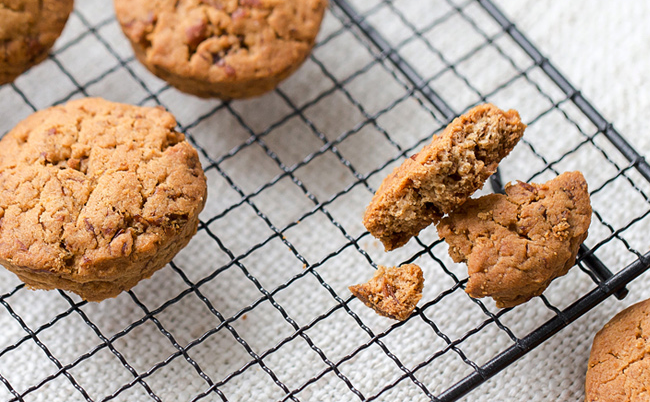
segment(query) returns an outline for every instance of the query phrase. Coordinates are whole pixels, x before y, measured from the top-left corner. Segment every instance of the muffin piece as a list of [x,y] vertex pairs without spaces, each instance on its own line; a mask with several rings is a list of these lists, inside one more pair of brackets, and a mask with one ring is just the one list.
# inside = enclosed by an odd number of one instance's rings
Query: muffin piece
[[147,108],[114,103],[99,99],[82,99],[35,113],[20,123],[0,141],[0,263],[14,273],[32,289],[60,289],[73,291],[86,300],[99,301],[129,289],[168,263],[176,253],[186,245],[197,230],[198,216],[206,201],[206,182],[196,151],[175,128],[176,122],[173,116],[160,108]]
[[49,50],[61,33],[73,8],[73,0],[0,0],[0,43],[2,47],[0,54],[0,85],[12,82],[16,78],[31,67],[43,61],[47,56]]
[[529,184],[521,182],[506,186],[506,195],[493,194],[470,200],[441,221],[438,227],[439,236],[449,244],[449,253],[455,262],[467,262],[469,275],[466,291],[470,296],[477,298],[491,296],[500,308],[514,306],[525,302],[536,296],[541,295],[553,279],[566,274],[574,264],[580,244],[587,238],[592,213],[586,181],[580,172],[567,172],[544,184]]
[[380,265],[371,281],[364,284],[350,286],[349,291],[366,305],[374,310],[380,315],[402,321],[409,317],[422,297],[422,292],[424,280],[420,267],[414,264],[407,264],[399,267],[388,268]]
[[650,381],[650,343],[648,338],[650,334],[650,300],[645,300],[625,309],[609,321],[595,336],[589,358],[585,384],[585,402],[615,402],[648,401],[648,385]]
[[437,223],[442,217],[464,203],[470,195],[482,187],[487,178],[495,172],[499,163],[514,147],[523,135],[526,125],[521,122],[516,110],[504,112],[490,103],[475,107],[453,121],[441,134],[434,136],[432,142],[416,154],[407,159],[384,180],[366,210],[363,223],[372,235],[380,240],[388,252],[403,245],[432,223]]
[[152,72],[180,90],[201,97],[215,97],[226,99],[254,97],[270,91],[297,69],[309,55],[315,42],[327,4],[327,0],[187,0],[167,1],[131,0],[115,0],[116,15],[133,47],[137,58]]

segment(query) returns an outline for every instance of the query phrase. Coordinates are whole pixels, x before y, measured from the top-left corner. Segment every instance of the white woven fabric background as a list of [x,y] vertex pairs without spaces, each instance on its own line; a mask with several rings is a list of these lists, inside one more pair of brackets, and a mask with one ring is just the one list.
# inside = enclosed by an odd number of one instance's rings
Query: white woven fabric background
[[[645,156],[650,156],[650,134],[645,124],[645,112],[650,109],[650,56],[646,55],[650,36],[650,2],[591,0],[494,0],[508,16],[610,122]],[[86,353],[94,354],[69,370],[70,377],[94,400],[101,400],[134,378],[108,348],[92,352],[102,341],[84,321],[87,317],[107,339],[144,317],[143,309],[126,294],[70,312],[70,303],[56,292],[31,292],[23,289],[5,300],[31,330],[45,326],[38,335],[39,341],[65,366]],[[578,401],[584,398],[584,378],[591,341],[596,331],[620,309],[650,296],[650,276],[646,274],[628,286],[631,294],[622,303],[611,298],[463,399],[467,401]],[[365,259],[351,246],[327,261],[326,257],[348,242],[323,214],[317,212],[283,234],[311,264],[326,259],[316,270],[343,300],[350,296],[346,286],[366,280],[374,272]],[[153,104],[139,85],[92,34],[55,57],[91,95],[123,102]],[[18,89],[38,108],[47,107],[76,88],[50,59],[9,86],[0,87],[0,135],[31,112],[17,93]],[[114,341],[113,346],[135,371],[142,374],[178,350],[150,319]],[[183,347],[220,323],[199,297],[190,293],[155,316],[159,323]],[[29,340],[0,356],[0,372],[19,393],[57,372],[57,368],[34,341]],[[335,363],[370,338],[349,315],[340,308],[305,333]],[[187,353],[211,379],[220,380],[252,359],[231,334],[222,329]],[[289,389],[295,389],[328,366],[299,336],[263,360]],[[341,371],[365,396],[374,394],[403,373],[375,343],[339,367]],[[338,304],[315,278],[308,274],[274,296],[275,300],[300,327]],[[231,324],[258,355],[295,332],[267,300]],[[199,288],[204,296],[226,319],[259,299],[262,293],[234,266]],[[242,260],[245,267],[269,291],[304,271],[302,265],[278,238]],[[146,378],[146,384],[164,401],[188,401],[209,387],[181,355]],[[416,316],[381,340],[410,369],[446,343]],[[246,204],[211,224],[210,228],[236,256],[273,234]],[[314,207],[313,203],[286,177],[251,200],[280,229]],[[280,170],[256,143],[222,163],[221,167],[247,195],[280,174]],[[221,110],[190,130],[196,140],[212,158],[222,156],[250,137],[229,111]],[[453,341],[488,317],[458,289],[425,312]],[[264,143],[289,167],[324,145],[295,117],[264,137]],[[307,117],[329,141],[364,120],[344,96],[337,92],[304,111]],[[294,173],[322,203],[354,179],[331,152]],[[415,102],[406,102],[377,120],[401,146],[440,128]],[[397,154],[368,126],[336,147],[363,175]],[[174,261],[192,281],[196,282],[230,260],[203,229]],[[286,395],[259,366],[253,366],[219,388],[231,401],[272,401]],[[376,67],[345,87],[372,114],[404,92],[383,69]],[[372,59],[348,32],[314,53],[336,77],[344,77]],[[592,200],[605,218],[617,228],[649,208],[639,197],[616,198],[616,190],[628,195],[624,180],[616,180]],[[291,110],[278,94],[271,94],[257,100],[232,102],[232,109],[254,132],[260,132]],[[167,267],[132,290],[136,297],[150,312],[188,288],[176,271]],[[417,376],[435,395],[472,371],[456,354],[450,351],[418,371]],[[579,134],[555,132],[566,127],[565,119],[549,120],[531,127],[526,136],[540,151],[557,156],[574,146]],[[371,195],[360,185],[326,207],[354,238],[364,231],[359,219]],[[314,62],[309,62],[280,89],[299,105],[328,89],[328,82]],[[480,365],[513,342],[492,323],[459,346],[468,357]],[[203,101],[165,89],[158,98],[186,125],[220,104],[216,100]],[[552,285],[545,296],[561,309],[595,286],[576,268]],[[350,401],[359,399],[331,372],[296,395],[302,401]],[[538,298],[504,316],[502,321],[520,337],[553,316]],[[582,169],[593,189],[617,173],[593,162],[602,156],[583,148],[558,165],[558,170]],[[242,199],[214,169],[208,173],[210,196],[203,218],[210,218]],[[25,400],[67,402],[85,399],[64,374],[29,393]],[[543,167],[520,145],[502,166],[505,179],[525,178]],[[430,301],[454,284],[426,254],[414,261],[421,264],[427,278],[424,301]],[[506,89],[492,100],[502,107],[519,109],[525,121],[539,114],[539,98]],[[368,235],[358,243],[378,264],[395,264],[422,250],[415,243],[386,255]],[[489,68],[493,58],[460,67],[479,87],[491,89],[504,75]],[[0,306],[0,351],[27,335],[5,307]],[[408,379],[378,397],[378,401],[425,400],[423,393]],[[86,24],[96,24],[112,12],[106,0],[77,0]],[[99,33],[123,60],[133,55],[115,22],[102,26]],[[348,306],[376,334],[393,324],[353,300]],[[603,247],[597,256],[618,270],[631,258],[618,241]],[[477,100],[453,89],[452,80],[432,83],[459,111]],[[624,234],[632,246],[644,252],[650,249],[647,218]],[[392,14],[379,12],[370,21],[398,39],[404,32]],[[165,87],[135,61],[125,63],[153,92]],[[137,383],[111,400],[151,401],[144,387]],[[460,278],[466,277],[466,267],[452,264],[443,245],[432,250]],[[62,38],[62,44],[84,31],[84,21],[73,16]],[[0,295],[12,291],[20,282],[4,270],[0,270]],[[590,247],[610,234],[598,223],[592,225]],[[426,52],[405,49],[404,57],[427,66]],[[441,44],[446,52],[465,41],[461,27],[459,33]],[[341,26],[330,14],[324,24],[322,38]],[[624,167],[626,163],[599,137],[596,142]],[[375,5],[378,0],[350,0],[362,11]],[[393,165],[368,180],[375,189]],[[426,245],[436,240],[435,230],[427,230],[420,236]],[[575,112],[569,112],[590,135],[594,130]],[[400,7],[418,9],[417,0],[401,0]],[[0,383],[0,401],[13,395]],[[411,14],[413,20],[429,21],[431,16]],[[489,300],[485,307],[494,314],[498,311]],[[111,73],[97,79],[97,73],[114,68]],[[547,171],[538,181],[553,177]],[[214,393],[204,400],[220,400]],[[345,47],[356,42],[354,53]]]

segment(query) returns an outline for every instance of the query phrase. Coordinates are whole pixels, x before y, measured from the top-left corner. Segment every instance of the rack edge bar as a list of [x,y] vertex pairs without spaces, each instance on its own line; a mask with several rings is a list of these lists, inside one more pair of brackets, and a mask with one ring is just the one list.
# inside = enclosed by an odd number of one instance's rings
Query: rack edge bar
[[632,263],[590,292],[572,304],[557,315],[520,340],[515,344],[489,361],[481,367],[479,371],[474,372],[455,384],[439,395],[438,399],[442,402],[454,401],[467,394],[479,385],[495,375],[508,366],[573,322],[589,311],[596,305],[600,303],[650,268],[650,252],[642,258]]

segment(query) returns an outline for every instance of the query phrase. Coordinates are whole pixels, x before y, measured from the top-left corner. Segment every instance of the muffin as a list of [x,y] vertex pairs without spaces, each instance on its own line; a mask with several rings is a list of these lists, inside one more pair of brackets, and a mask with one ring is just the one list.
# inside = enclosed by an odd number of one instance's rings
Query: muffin
[[176,122],[173,116],[160,108],[139,107],[109,102],[101,99],[81,99],[37,112],[20,123],[0,141],[0,263],[14,273],[32,289],[61,289],[71,291],[90,301],[101,301],[129,289],[164,266],[186,245],[197,230],[198,216],[206,201],[206,181],[196,151],[175,128]]
[[648,338],[650,331],[650,300],[645,300],[629,307],[619,313],[608,322],[596,335],[594,339],[589,359],[585,382],[585,402],[623,402],[648,401],[648,395],[647,386],[650,380],[650,360],[646,358],[650,349]]
[[216,97],[224,99],[245,98],[257,96],[269,91],[294,72],[308,56],[315,42],[327,4],[327,0],[181,0],[174,1],[115,0],[116,14],[124,32],[131,42],[137,57],[150,71],[180,90],[201,97]]
[[21,74],[33,66],[43,61],[47,56],[49,50],[61,33],[73,8],[73,0],[0,0],[0,42],[2,46],[0,53],[0,85],[12,82]]

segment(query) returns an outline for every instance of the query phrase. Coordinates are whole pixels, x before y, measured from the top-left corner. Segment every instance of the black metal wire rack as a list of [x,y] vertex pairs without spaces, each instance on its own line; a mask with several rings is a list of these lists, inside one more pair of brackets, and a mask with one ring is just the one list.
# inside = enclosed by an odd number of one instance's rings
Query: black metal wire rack
[[[0,87],[0,134],[34,111],[78,97],[95,96],[142,105],[163,105],[178,117],[180,127],[199,150],[209,183],[209,199],[196,237],[170,265],[129,292],[101,303],[88,303],[64,292],[31,292],[4,270],[0,275],[0,399],[12,401],[207,400],[365,400],[457,400],[612,295],[625,297],[625,285],[650,267],[646,232],[650,211],[650,166],[490,1],[333,0],[318,43],[306,64],[277,90],[258,100],[227,102],[200,100],[181,94],[150,75],[135,60],[105,0],[80,0],[51,57],[9,86]],[[523,141],[505,161],[491,184],[495,192],[509,180],[545,181],[565,170],[582,170],[589,182],[594,212],[593,223],[575,269],[553,283],[544,295],[514,309],[497,309],[490,300],[474,300],[465,295],[466,267],[453,263],[433,230],[426,230],[402,249],[386,255],[360,224],[364,209],[382,178],[444,127],[453,117],[483,101],[518,109],[529,127]],[[397,323],[377,316],[351,296],[346,286],[369,279],[378,264],[393,265],[414,261],[424,268],[426,282],[423,302],[408,321]],[[624,199],[628,208],[616,208]]]

